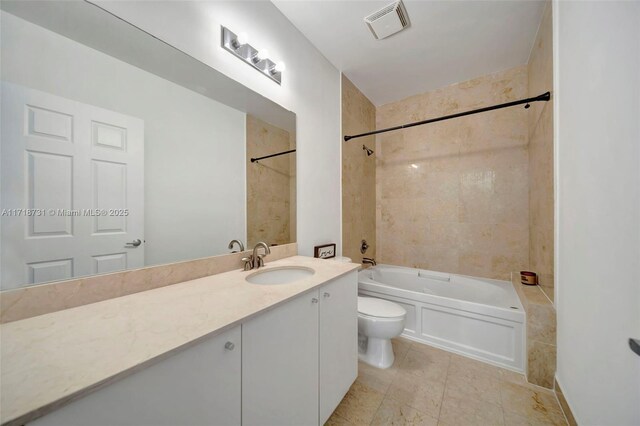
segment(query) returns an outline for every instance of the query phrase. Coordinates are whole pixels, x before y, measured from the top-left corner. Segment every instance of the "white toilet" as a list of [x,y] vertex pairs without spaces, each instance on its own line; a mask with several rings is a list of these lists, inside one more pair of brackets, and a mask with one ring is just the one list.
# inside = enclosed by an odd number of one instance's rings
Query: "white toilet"
[[404,328],[406,313],[404,308],[393,302],[376,298],[358,296],[358,323],[359,345],[359,359],[364,362],[375,367],[384,369],[390,367],[394,361],[394,356],[391,339],[401,334]]

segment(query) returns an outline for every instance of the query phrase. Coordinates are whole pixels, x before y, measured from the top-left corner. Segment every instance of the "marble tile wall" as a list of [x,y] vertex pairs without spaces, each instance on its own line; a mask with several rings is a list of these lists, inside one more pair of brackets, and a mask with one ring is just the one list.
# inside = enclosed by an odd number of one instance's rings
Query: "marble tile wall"
[[512,282],[519,296],[527,315],[527,360],[526,375],[529,382],[540,386],[553,389],[554,385],[556,366],[556,311],[551,301],[544,292],[541,286],[527,286],[520,283],[519,271],[515,271],[512,275]]
[[[250,158],[263,156],[295,148],[295,141],[290,133],[247,114],[246,120],[247,190],[247,247],[253,247],[258,241],[263,241],[270,245],[275,244],[285,244],[293,241],[291,232],[292,226],[291,218],[295,215],[295,186],[292,190],[292,184],[295,184],[295,167],[292,171],[292,160],[296,154],[285,155],[271,158],[252,163]],[[294,198],[292,204],[292,194]]]
[[[233,270],[242,267],[241,258],[247,256],[249,252],[244,252],[210,257],[194,260],[145,268],[51,283],[0,292],[0,323],[10,322],[35,316],[148,290]],[[280,259],[297,255],[297,243],[273,247],[267,261]]]
[[[355,262],[360,262],[363,256],[376,258],[376,188],[376,153],[368,157],[362,148],[363,144],[375,150],[375,138],[371,136],[352,140],[342,144],[342,185],[343,255],[349,257]],[[342,130],[345,135],[361,133],[374,130],[376,125],[376,111],[374,105],[360,92],[356,86],[343,75],[342,80]],[[366,239],[369,245],[369,250],[364,255],[360,253],[361,239]]]
[[[527,111],[522,108],[509,108],[379,135],[376,141],[376,190],[377,194],[376,217],[377,252],[379,262],[489,278],[510,279],[510,271],[529,266],[529,220],[528,201],[529,172]],[[376,111],[376,125],[378,129],[524,98],[528,95],[527,66],[523,66],[488,75],[378,107]]]
[[[538,273],[540,286],[552,301],[554,296],[554,187],[553,164],[553,102],[539,102],[531,105],[528,114],[529,160],[530,252],[529,258],[530,268]],[[531,54],[528,66],[528,88],[530,97],[553,90],[552,37],[552,4],[548,0],[545,10]]]

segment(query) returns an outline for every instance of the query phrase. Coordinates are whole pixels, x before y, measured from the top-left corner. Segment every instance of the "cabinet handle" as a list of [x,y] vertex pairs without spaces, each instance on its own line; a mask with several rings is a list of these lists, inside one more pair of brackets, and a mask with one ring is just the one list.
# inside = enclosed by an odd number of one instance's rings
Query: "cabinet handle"
[[229,341],[225,343],[225,349],[230,350],[230,351],[234,350],[235,346],[235,344]]
[[326,292],[325,291],[324,296],[325,298],[329,298],[330,297],[330,293]]
[[312,304],[313,302],[314,304],[318,303],[318,299],[316,298],[312,298],[311,302],[312,300]]

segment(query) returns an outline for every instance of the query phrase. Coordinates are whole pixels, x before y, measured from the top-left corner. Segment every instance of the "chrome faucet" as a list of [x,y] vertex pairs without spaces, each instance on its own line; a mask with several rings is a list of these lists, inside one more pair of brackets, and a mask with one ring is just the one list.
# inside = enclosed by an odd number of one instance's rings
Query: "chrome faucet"
[[[269,246],[264,242],[258,242],[254,248],[252,256],[253,258],[253,269],[257,269],[264,266],[264,257],[271,253]],[[264,248],[264,254],[258,254],[258,250],[260,247]]]
[[[264,242],[258,242],[254,248],[252,254],[248,257],[243,258],[242,260],[244,263],[244,270],[248,271],[252,269],[257,269],[264,266],[264,257],[271,253],[269,246]],[[264,250],[264,254],[258,254],[258,249],[262,247]]]
[[[232,254],[233,253],[241,252],[245,250],[243,243],[240,240],[234,239],[232,240],[231,240],[228,246],[228,249],[232,250]],[[233,248],[236,243],[240,249],[237,251],[233,250]]]
[[363,257],[362,262],[362,264],[368,264],[372,266],[376,266],[377,264],[377,263],[374,258]]

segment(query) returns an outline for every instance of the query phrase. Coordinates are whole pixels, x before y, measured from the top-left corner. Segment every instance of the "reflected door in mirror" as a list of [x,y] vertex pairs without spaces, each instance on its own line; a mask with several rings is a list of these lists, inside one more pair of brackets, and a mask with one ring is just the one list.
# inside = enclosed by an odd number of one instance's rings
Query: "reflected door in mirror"
[[144,172],[144,125],[142,120],[14,84],[2,83],[2,236],[9,242],[2,251],[2,281],[4,289],[30,284],[144,266],[144,245],[134,246],[126,243],[144,238]]

